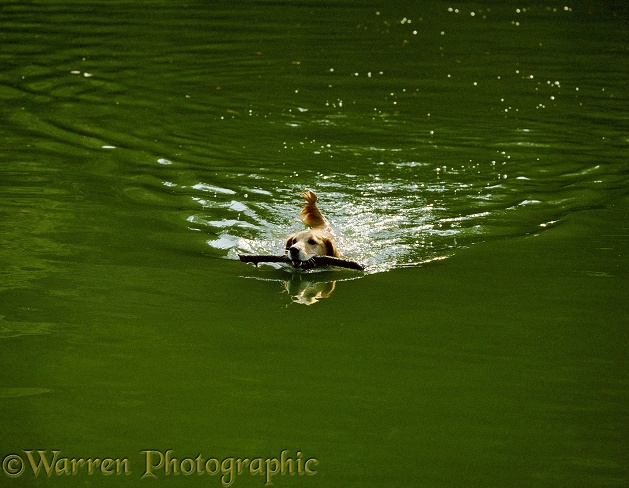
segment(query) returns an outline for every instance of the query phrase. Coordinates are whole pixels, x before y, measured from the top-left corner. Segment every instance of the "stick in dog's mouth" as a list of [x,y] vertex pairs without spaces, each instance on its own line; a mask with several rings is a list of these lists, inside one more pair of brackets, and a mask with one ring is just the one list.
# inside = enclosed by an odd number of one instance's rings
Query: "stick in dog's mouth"
[[333,240],[334,234],[327,221],[318,208],[316,203],[318,199],[317,195],[311,191],[304,191],[299,194],[305,199],[304,208],[300,215],[308,229],[293,234],[288,237],[285,244],[285,254],[281,256],[251,256],[239,255],[241,261],[257,263],[265,261],[290,263],[294,268],[309,269],[318,266],[325,266],[329,265],[359,270],[364,270],[364,266],[352,261],[341,259],[339,253]]
[[317,265],[324,266],[333,266],[362,271],[364,271],[364,266],[356,262],[330,256],[315,256],[306,261],[293,261],[285,255],[251,255],[239,254],[239,258],[241,262],[250,263],[257,265],[262,262],[271,262],[288,263],[298,268],[308,269],[303,264],[308,264],[310,268]]

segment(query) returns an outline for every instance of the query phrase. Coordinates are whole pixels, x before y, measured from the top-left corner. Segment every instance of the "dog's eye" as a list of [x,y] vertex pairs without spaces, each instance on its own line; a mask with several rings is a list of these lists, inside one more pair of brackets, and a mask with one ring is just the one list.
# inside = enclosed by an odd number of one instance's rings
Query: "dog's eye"
[[318,243],[313,239],[311,237],[308,241],[308,244],[311,245],[315,245]]

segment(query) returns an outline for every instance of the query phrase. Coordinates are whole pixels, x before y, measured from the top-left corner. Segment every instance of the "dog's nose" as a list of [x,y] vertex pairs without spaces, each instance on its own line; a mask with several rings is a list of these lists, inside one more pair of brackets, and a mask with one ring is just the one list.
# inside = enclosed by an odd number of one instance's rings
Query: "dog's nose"
[[291,246],[288,251],[289,251],[290,256],[293,258],[297,257],[299,254],[299,250],[297,247],[293,246]]

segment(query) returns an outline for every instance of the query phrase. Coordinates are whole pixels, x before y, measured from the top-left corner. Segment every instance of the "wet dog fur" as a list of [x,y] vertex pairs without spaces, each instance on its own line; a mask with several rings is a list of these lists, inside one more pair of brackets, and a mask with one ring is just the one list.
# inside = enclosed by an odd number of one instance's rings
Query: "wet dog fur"
[[304,207],[299,216],[309,228],[291,235],[287,238],[285,246],[285,251],[293,266],[299,268],[309,268],[315,265],[313,258],[315,256],[327,256],[340,257],[333,240],[333,236],[331,228],[317,206],[318,197],[313,191],[304,191],[299,194],[305,199]]

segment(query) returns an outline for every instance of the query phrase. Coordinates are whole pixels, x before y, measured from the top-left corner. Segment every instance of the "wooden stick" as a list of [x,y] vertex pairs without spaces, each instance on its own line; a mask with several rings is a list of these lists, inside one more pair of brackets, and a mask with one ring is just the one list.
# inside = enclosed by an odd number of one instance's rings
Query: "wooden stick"
[[257,266],[261,262],[277,262],[286,263],[291,261],[286,256],[266,255],[248,255],[238,254],[239,258],[241,262],[252,263]]
[[[362,271],[364,270],[364,266],[356,262],[351,261],[331,256],[315,256],[308,262],[304,262],[305,268],[312,267],[307,265],[311,260],[313,265],[317,265],[324,266],[329,265]],[[269,262],[292,263],[292,261],[285,255],[247,255],[239,254],[240,261],[253,263],[257,266],[261,262]]]

